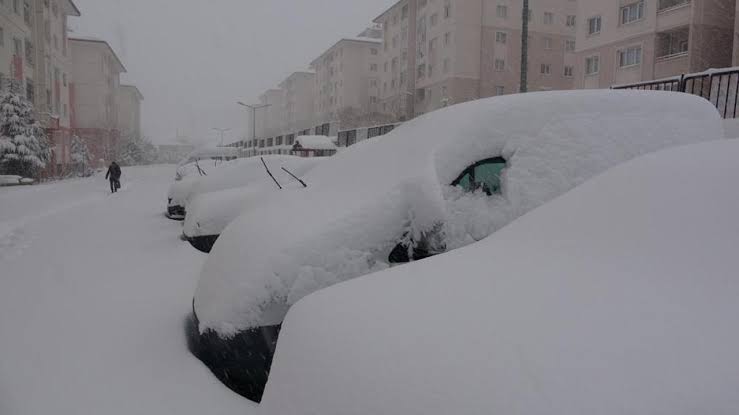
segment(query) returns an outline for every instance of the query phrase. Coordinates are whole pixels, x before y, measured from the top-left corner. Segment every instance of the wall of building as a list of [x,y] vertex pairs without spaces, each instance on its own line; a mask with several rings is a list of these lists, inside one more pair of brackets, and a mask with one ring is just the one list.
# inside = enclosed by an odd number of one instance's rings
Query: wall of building
[[[0,4],[0,24],[3,34],[0,44],[0,73],[4,79],[11,79],[19,82],[25,96],[27,90],[26,86],[29,80],[34,92],[34,103],[36,94],[35,89],[34,75],[36,57],[34,53],[30,61],[26,58],[27,44],[34,45],[33,39],[32,20],[28,23],[24,17],[23,2],[18,2],[19,8],[15,10],[12,1],[6,0]],[[20,54],[16,54],[16,39],[19,43],[19,50]]]
[[89,128],[116,129],[118,124],[117,119],[118,110],[116,96],[117,91],[120,85],[120,73],[116,66],[114,56],[107,50],[108,48],[105,44],[98,42],[71,40],[70,45],[73,60],[72,69],[72,81],[74,85],[74,95],[73,99],[74,111],[73,127],[78,128]]
[[289,131],[297,131],[310,128],[314,125],[313,114],[315,95],[315,73],[307,72],[295,72],[279,85],[284,94],[283,103],[283,111],[286,117],[285,124],[285,128]]
[[118,128],[122,137],[142,137],[141,124],[141,103],[142,97],[136,87],[128,85],[121,85],[118,89],[116,96],[118,107]]

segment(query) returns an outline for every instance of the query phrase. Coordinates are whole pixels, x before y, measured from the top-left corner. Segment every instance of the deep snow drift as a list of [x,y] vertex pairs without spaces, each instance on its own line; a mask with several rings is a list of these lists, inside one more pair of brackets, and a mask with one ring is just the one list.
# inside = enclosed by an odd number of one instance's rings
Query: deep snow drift
[[357,279],[317,292],[292,307],[283,325],[267,388],[259,412],[266,415],[320,414],[325,415],[446,415],[450,414],[589,415],[643,415],[736,414],[739,407],[739,333],[736,329],[739,312],[739,194],[735,190],[739,175],[739,141],[732,140],[682,147],[652,154],[620,166],[532,212],[477,244],[423,261]]
[[174,174],[175,167],[123,168],[123,190],[111,196],[103,176],[28,187],[0,188],[0,415],[159,414],[250,414],[254,405],[229,391],[188,351],[183,334],[183,317],[191,308],[190,300],[204,257],[178,238],[181,226],[161,216],[161,198]]
[[[311,171],[305,177],[312,186],[300,192],[272,193],[259,208],[248,210],[226,228],[206,261],[194,300],[201,330],[212,329],[226,336],[257,326],[279,324],[289,306],[313,291],[388,267],[388,255],[401,240],[440,239],[439,244],[450,250],[480,240],[525,213],[611,167],[642,154],[671,146],[724,137],[718,111],[704,99],[687,94],[626,91],[572,91],[510,95],[461,104],[430,113],[404,124],[387,135],[352,146]],[[449,186],[467,167],[483,159],[500,156],[507,160],[501,195],[463,194]]]

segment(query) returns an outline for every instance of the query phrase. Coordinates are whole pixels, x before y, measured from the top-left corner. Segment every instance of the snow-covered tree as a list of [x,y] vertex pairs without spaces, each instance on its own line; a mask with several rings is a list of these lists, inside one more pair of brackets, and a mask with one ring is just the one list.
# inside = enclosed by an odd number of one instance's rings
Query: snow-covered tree
[[0,92],[0,172],[28,177],[37,177],[38,173],[45,167],[51,158],[51,151],[44,130],[35,118],[34,109],[32,104],[16,92],[17,88],[10,88],[10,91]]
[[86,142],[78,136],[73,136],[71,143],[70,156],[75,168],[75,173],[81,176],[87,176],[91,174],[90,163],[92,156]]
[[157,157],[156,148],[146,137],[130,136],[128,137],[124,137],[120,140],[117,152],[117,158],[120,164],[125,166],[150,164],[155,162]]

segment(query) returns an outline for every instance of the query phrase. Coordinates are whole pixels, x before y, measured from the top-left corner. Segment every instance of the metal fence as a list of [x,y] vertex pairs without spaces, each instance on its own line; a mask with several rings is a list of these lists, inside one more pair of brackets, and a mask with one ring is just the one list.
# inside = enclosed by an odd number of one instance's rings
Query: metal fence
[[675,77],[652,81],[623,85],[614,86],[612,89],[649,90],[658,91],[667,91],[682,92],[703,97],[716,107],[723,118],[739,118],[739,67],[719,70],[711,70],[704,72],[692,74],[687,74]]

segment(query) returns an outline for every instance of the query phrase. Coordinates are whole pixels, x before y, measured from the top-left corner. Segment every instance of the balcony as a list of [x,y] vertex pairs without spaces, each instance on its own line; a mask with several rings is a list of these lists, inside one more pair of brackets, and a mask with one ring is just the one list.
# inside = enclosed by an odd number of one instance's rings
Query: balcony
[[658,5],[657,22],[656,27],[657,31],[664,31],[676,27],[690,24],[691,20],[692,2],[688,0],[660,0]]
[[689,36],[690,32],[688,27],[684,27],[678,29],[657,33],[655,57],[656,55],[655,70],[655,77],[660,78],[678,75],[689,71]]

